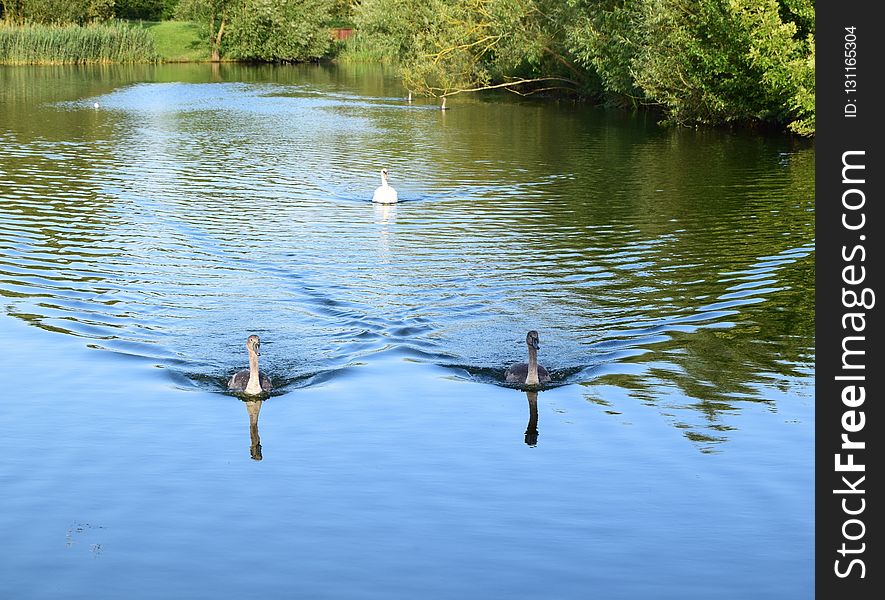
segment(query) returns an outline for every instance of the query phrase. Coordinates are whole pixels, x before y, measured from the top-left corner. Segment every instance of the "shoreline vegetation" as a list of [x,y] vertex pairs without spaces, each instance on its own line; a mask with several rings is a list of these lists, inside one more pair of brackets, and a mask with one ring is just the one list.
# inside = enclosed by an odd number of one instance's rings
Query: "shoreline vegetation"
[[71,64],[157,62],[161,59],[156,50],[154,40],[146,30],[123,23],[103,23],[83,25],[57,25],[29,24],[13,26],[0,24],[0,64],[11,65],[28,65],[39,64],[48,65]]
[[489,89],[502,89],[521,95],[568,97],[631,110],[650,108],[664,115],[663,124],[683,126],[723,126],[775,128],[806,137],[815,136],[814,0],[489,0],[0,0],[0,65],[226,61],[276,63],[319,61],[386,63],[395,66],[405,88],[415,95],[440,98]]

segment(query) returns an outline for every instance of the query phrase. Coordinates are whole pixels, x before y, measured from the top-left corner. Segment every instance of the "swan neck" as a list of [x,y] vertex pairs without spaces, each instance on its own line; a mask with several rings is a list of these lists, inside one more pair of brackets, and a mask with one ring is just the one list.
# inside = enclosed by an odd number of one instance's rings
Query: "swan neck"
[[249,355],[249,377],[245,391],[246,393],[253,394],[257,394],[261,392],[260,378],[259,374],[258,357],[254,351],[250,350]]
[[528,348],[529,357],[526,381],[525,383],[529,385],[537,385],[539,382],[538,372],[537,351],[531,344]]

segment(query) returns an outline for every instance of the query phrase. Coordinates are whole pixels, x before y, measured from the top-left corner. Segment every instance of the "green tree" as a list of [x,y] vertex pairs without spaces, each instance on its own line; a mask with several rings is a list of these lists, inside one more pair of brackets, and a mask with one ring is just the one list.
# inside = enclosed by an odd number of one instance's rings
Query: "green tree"
[[355,6],[359,4],[358,0],[332,0],[331,15],[331,20],[334,25],[339,27],[352,25],[352,22]]
[[[808,94],[813,95],[813,30],[800,37],[797,22],[782,18],[781,13],[785,6],[776,0],[648,0],[644,3],[642,18],[644,32],[637,51],[631,63],[635,80],[646,96],[667,108],[672,121],[679,123],[717,123],[767,121],[791,126],[794,130],[806,132],[813,127],[813,104],[808,103]],[[790,3],[799,10],[798,19],[807,14],[799,0]]]
[[672,124],[774,122],[806,135],[814,132],[814,13],[812,0],[362,0],[355,8],[354,19],[362,43],[399,62],[403,83],[416,92],[434,95],[448,95],[468,90],[503,86],[523,94],[553,87],[574,90],[620,104],[652,104],[662,106]]
[[563,25],[571,19],[572,8],[557,0],[363,0],[355,10],[354,19],[360,35],[400,62],[401,74],[407,87],[419,93],[441,96],[494,86],[525,93],[553,87],[579,88],[585,83],[584,74],[572,62],[564,43]]
[[224,52],[232,58],[278,62],[283,61],[303,61],[322,57],[329,49],[331,42],[329,25],[335,0],[245,0],[231,15],[230,29]]
[[178,0],[115,0],[115,13],[117,17],[124,19],[140,19],[150,21],[158,21],[173,18],[178,4]]
[[813,4],[811,0],[774,0],[751,2],[747,0],[733,1],[732,6],[742,27],[749,33],[748,62],[761,73],[759,85],[769,105],[766,112],[779,123],[786,123],[789,128],[797,133],[808,134],[814,132],[814,108],[815,72]]
[[203,27],[209,41],[211,52],[211,59],[216,62],[220,60],[221,46],[230,13],[238,7],[240,3],[236,0],[180,0],[175,12],[177,18],[194,22],[199,24]]
[[596,71],[608,93],[629,101],[659,104],[667,110],[669,121],[676,123],[718,123],[764,121],[784,124],[800,134],[811,134],[814,128],[814,10],[811,0],[570,0],[579,10],[580,15],[570,32],[571,48],[583,66]]
[[17,23],[28,22],[46,24],[61,24],[76,23],[82,25],[88,23],[105,21],[114,16],[114,0],[2,0],[4,17],[8,22]]
[[574,8],[574,17],[566,29],[567,43],[578,64],[595,74],[608,101],[617,104],[627,104],[636,105],[645,96],[635,80],[632,65],[643,43],[643,6],[646,0],[569,0],[569,4]]

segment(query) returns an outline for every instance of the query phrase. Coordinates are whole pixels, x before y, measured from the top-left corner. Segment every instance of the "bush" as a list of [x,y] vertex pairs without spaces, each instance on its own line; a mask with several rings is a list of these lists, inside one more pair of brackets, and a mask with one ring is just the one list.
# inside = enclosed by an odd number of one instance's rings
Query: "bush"
[[[538,84],[543,89],[555,87],[598,97],[609,103],[660,105],[672,124],[775,123],[807,136],[814,131],[814,9],[813,0],[363,0],[353,9],[360,51],[365,55],[380,54],[399,63],[404,84],[416,92],[437,95],[530,79],[546,79]],[[531,86],[517,88],[520,93],[539,89]]]
[[8,23],[19,24],[29,23],[46,24],[65,24],[74,23],[82,25],[88,23],[107,21],[114,16],[114,0],[2,0],[4,8],[4,18]]
[[[399,63],[404,83],[409,89],[423,94],[444,95],[495,84],[506,81],[523,93],[542,88],[559,87],[573,91],[588,84],[586,74],[574,66],[564,43],[563,26],[574,19],[574,8],[561,0],[364,0],[356,7],[354,18],[359,35],[381,53]],[[535,87],[524,85],[524,80],[546,79]]]
[[224,55],[229,58],[276,62],[303,61],[323,57],[328,51],[332,42],[329,29],[333,0],[245,0],[241,6],[233,12],[224,44]]
[[[673,122],[714,124],[736,122],[766,121],[791,126],[795,131],[806,131],[813,126],[813,102],[808,102],[814,91],[813,34],[808,32],[803,39],[796,21],[781,18],[782,5],[776,0],[647,0],[644,4],[644,31],[640,46],[631,64],[636,82],[647,97],[666,106]],[[809,4],[810,0],[792,0],[794,6]]]
[[123,19],[153,21],[169,20],[174,16],[176,8],[178,4],[178,0],[115,0],[114,11],[117,17]]

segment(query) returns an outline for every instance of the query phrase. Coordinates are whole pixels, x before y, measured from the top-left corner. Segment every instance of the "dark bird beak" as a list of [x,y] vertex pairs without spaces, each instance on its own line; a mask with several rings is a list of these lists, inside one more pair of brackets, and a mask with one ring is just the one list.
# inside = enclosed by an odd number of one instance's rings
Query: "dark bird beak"
[[539,341],[537,340],[533,340],[532,344],[535,349],[538,350],[540,347]]

